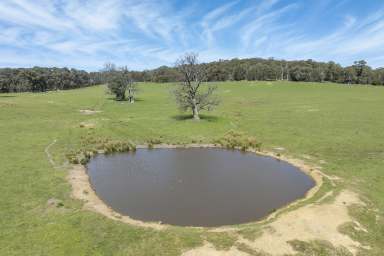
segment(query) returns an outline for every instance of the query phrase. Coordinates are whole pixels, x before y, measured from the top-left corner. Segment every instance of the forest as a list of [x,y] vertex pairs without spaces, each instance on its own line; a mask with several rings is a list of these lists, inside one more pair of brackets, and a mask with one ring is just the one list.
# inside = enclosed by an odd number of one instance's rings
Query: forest
[[[270,81],[283,80],[301,82],[330,82],[352,84],[363,84],[384,85],[384,68],[372,69],[365,60],[356,61],[350,66],[344,67],[334,62],[317,62],[312,60],[298,61],[288,61],[271,59],[253,58],[243,59],[221,60],[202,64],[207,75],[207,81],[237,81],[246,80],[253,81],[257,80],[264,81]],[[175,67],[163,66],[153,70],[138,72],[132,72],[133,78],[137,81],[166,82],[180,81],[180,74]]]
[[41,92],[55,90],[64,90],[85,87],[101,83],[97,78],[98,76],[98,72],[93,72],[89,73],[85,71],[65,68],[52,68],[35,67],[31,68],[0,68],[0,93],[23,92]]
[[[344,67],[334,62],[319,62],[311,60],[297,61],[287,61],[283,60],[255,58],[241,59],[222,60],[200,64],[202,69],[206,74],[206,81],[237,81],[246,80],[253,81],[257,80],[262,81],[272,81],[281,80],[301,82],[330,82],[348,84],[361,84],[384,85],[384,68],[379,68],[375,69],[369,66],[365,60],[356,61],[350,66]],[[85,87],[106,82],[105,70],[102,69],[97,72],[88,72],[81,70],[62,68],[52,68],[35,67],[31,68],[0,68],[0,92],[4,93],[13,92],[42,92],[52,90],[64,90]],[[157,82],[161,83],[172,82],[177,82],[182,80],[182,75],[176,67],[162,66],[153,70],[135,71],[129,71],[132,80],[138,82]]]

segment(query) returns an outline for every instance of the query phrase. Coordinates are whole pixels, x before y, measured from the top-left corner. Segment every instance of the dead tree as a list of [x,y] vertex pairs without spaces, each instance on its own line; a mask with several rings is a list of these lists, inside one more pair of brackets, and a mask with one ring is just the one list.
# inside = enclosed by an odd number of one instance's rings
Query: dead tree
[[186,111],[189,109],[192,110],[193,118],[196,120],[200,120],[199,113],[200,110],[207,110],[209,111],[219,104],[219,100],[213,95],[217,87],[206,83],[206,74],[204,66],[198,63],[198,56],[194,53],[190,53],[182,57],[176,62],[176,66],[179,71],[182,75],[182,81],[174,92],[175,97],[178,104],[181,110]]

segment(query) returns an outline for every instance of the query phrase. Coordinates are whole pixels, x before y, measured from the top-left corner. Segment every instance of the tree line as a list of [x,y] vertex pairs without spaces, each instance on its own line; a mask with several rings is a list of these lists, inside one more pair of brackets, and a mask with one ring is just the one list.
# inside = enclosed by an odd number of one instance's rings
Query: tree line
[[[250,58],[248,59],[242,59],[222,60],[200,64],[206,71],[207,75],[206,77],[207,81],[237,81],[246,80],[253,81],[257,80],[262,81],[272,81],[281,80],[311,82],[329,82],[351,84],[363,84],[384,85],[384,68],[380,68],[374,69],[367,65],[367,62],[363,60],[357,61],[351,66],[344,67],[334,62],[317,62],[312,60],[296,61],[277,60],[272,58],[268,59],[256,58]],[[132,71],[131,74],[135,81],[154,82],[177,82],[182,80],[182,74],[178,71],[177,67],[171,67],[163,66],[156,69],[141,71]]]
[[[334,62],[317,62],[312,60],[294,61],[277,60],[272,58],[268,59],[256,58],[250,58],[246,59],[240,59],[222,60],[206,63],[198,64],[201,69],[205,71],[205,81],[239,81],[243,80],[256,81],[274,81],[279,80],[313,82],[331,82],[349,84],[363,84],[384,85],[384,68],[373,69],[363,60],[357,61],[351,66],[344,67]],[[118,70],[108,71],[104,69],[97,72],[88,72],[81,70],[62,68],[54,68],[35,67],[31,68],[0,68],[0,93],[15,92],[42,92],[50,90],[64,90],[84,87],[108,82],[111,77],[108,74],[119,72]],[[182,71],[176,65],[172,67],[164,66],[151,70],[137,71],[119,70],[129,75],[129,81],[142,82],[157,82],[161,83],[170,82],[178,82],[183,81],[184,76]],[[119,79],[125,79],[124,76]]]
[[98,84],[102,82],[102,78],[99,72],[95,72],[89,73],[85,71],[65,68],[52,68],[35,67],[31,68],[0,68],[0,93],[21,92],[43,92],[51,90],[64,90],[85,87],[92,85]]

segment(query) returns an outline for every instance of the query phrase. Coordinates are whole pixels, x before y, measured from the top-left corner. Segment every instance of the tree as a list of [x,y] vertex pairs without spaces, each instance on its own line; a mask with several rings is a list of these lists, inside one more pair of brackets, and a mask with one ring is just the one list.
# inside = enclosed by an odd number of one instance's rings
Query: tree
[[118,70],[114,64],[106,64],[104,70],[108,88],[112,94],[114,94],[116,98],[116,100],[121,101],[126,100],[126,92],[128,88],[129,90],[129,101],[133,104],[134,100],[133,96],[136,90],[135,86],[131,78],[127,68],[125,67],[119,69]]
[[355,69],[352,67],[347,67],[346,69],[345,67],[344,74],[344,83],[347,83],[349,85],[357,81]]
[[217,87],[205,83],[206,77],[206,73],[203,66],[198,64],[198,56],[194,53],[190,53],[182,57],[176,62],[176,66],[179,71],[182,75],[182,81],[174,92],[175,97],[178,104],[180,108],[184,111],[190,109],[192,110],[193,118],[196,120],[200,120],[199,113],[200,110],[207,110],[209,111],[219,104],[218,98],[214,97],[214,93]]
[[327,63],[327,65],[325,75],[325,80],[331,82],[344,82],[343,75],[343,68],[338,64],[332,61],[331,61]]
[[304,66],[301,66],[297,65],[293,67],[290,70],[290,77],[292,80],[293,81],[311,81],[311,74],[312,70],[308,65]]
[[161,66],[153,71],[152,77],[152,81],[155,82],[164,83],[178,81],[180,80],[180,75],[176,70],[166,66]]
[[52,68],[35,67],[31,68],[15,68],[17,69],[6,68],[0,69],[0,92],[24,92],[28,91],[35,92],[44,92],[49,90],[68,89],[78,88],[87,86],[94,85],[90,78],[90,74],[86,72],[73,69],[70,70],[66,68]]
[[248,70],[247,69],[247,73],[246,76],[248,81],[252,81],[257,80],[258,71],[256,66],[254,65],[255,66],[250,66]]
[[377,85],[384,85],[384,68],[380,68],[376,70],[373,75],[372,84]]
[[312,72],[310,76],[312,81],[320,82],[324,82],[326,75],[324,71],[321,67],[318,66],[318,67],[312,69]]
[[210,81],[224,81],[228,80],[229,75],[223,66],[218,63],[212,63],[211,65],[207,65],[207,80]]
[[233,80],[238,81],[244,80],[246,77],[246,71],[242,66],[238,65],[234,67],[232,77],[233,75]]
[[355,70],[356,77],[357,79],[357,83],[362,84],[366,84],[371,83],[371,76],[372,76],[370,67],[368,66],[366,61],[365,60],[361,60],[359,61],[355,61],[353,66],[352,66]]
[[128,82],[127,88],[128,94],[128,100],[130,103],[134,103],[134,97],[137,91],[137,87],[135,81],[134,83],[133,79],[129,79]]

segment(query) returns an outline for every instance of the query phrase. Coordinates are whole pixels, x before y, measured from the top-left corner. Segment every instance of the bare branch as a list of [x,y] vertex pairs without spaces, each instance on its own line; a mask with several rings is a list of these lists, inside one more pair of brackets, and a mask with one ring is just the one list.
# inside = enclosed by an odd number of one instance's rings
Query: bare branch
[[219,104],[219,100],[215,97],[212,96],[217,87],[208,85],[206,90],[202,90],[202,86],[206,84],[206,73],[203,65],[198,63],[198,55],[194,53],[189,53],[177,60],[176,66],[179,71],[183,76],[183,80],[178,87],[174,92],[175,97],[180,109],[185,110],[192,109],[194,119],[199,119],[199,110],[212,110],[215,106]]

